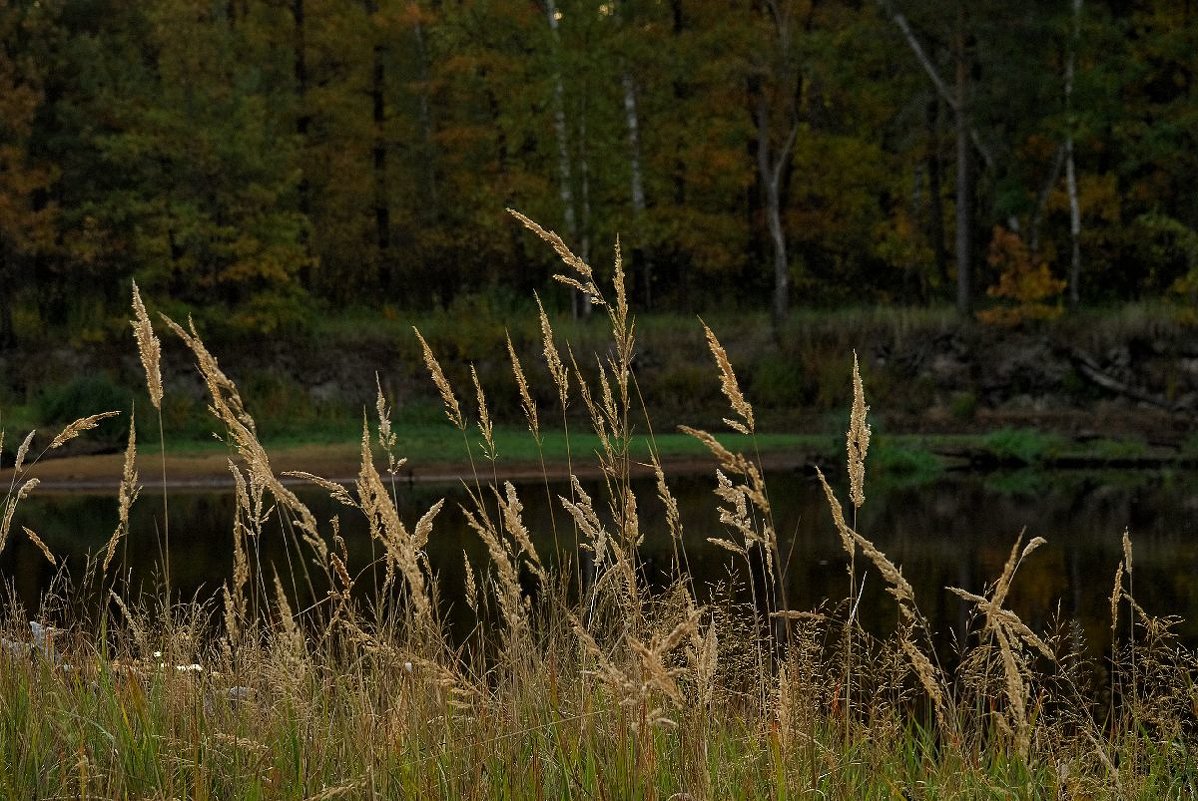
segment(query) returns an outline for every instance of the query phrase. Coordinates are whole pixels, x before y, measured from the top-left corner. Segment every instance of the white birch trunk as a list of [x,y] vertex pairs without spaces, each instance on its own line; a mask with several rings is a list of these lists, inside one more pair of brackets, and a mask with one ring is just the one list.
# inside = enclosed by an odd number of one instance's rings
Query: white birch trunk
[[[583,261],[590,264],[590,252],[591,208],[589,186],[589,166],[587,120],[587,108],[585,102],[580,109],[578,135],[578,157],[580,177],[580,194],[581,214],[579,239],[580,245],[579,254]],[[589,317],[593,309],[591,302],[582,302],[580,311],[583,317]]]
[[1069,278],[1069,299],[1072,306],[1076,307],[1080,300],[1080,284],[1081,262],[1080,245],[1081,221],[1074,154],[1074,142],[1073,135],[1075,124],[1072,102],[1076,52],[1080,39],[1080,22],[1083,0],[1072,0],[1073,26],[1066,66],[1065,83],[1065,99],[1068,127],[1065,144],[1066,158],[1066,178],[1070,209],[1071,260]]
[[[644,215],[646,208],[646,199],[643,181],[639,121],[634,81],[630,72],[624,71],[622,78],[624,97],[624,106],[629,150],[631,202],[634,214],[634,252],[640,245]],[[643,284],[644,302],[647,307],[652,308],[652,275],[650,263],[645,258],[643,266]]]
[[[575,209],[575,202],[572,184],[572,172],[565,104],[565,93],[560,54],[561,47],[559,27],[558,11],[554,0],[546,0],[545,6],[547,19],[551,34],[554,66],[553,107],[554,130],[557,142],[559,183],[559,194],[562,206],[562,214],[567,236],[570,242],[577,243],[579,231]],[[577,319],[583,312],[584,303],[575,291],[572,297],[573,316]]]
[[757,113],[758,139],[757,161],[765,196],[767,226],[773,249],[774,292],[772,306],[772,316],[776,336],[781,331],[781,325],[788,315],[790,285],[789,264],[786,238],[781,216],[780,184],[786,161],[789,157],[797,132],[797,122],[791,129],[783,146],[775,153],[771,153],[769,111],[767,99],[763,91],[759,96]]
[[[938,94],[953,111],[957,111],[958,97],[943,79],[911,28],[904,15],[897,11],[891,10],[891,17],[936,89]],[[971,125],[967,127],[967,135],[988,169],[994,169],[995,160],[992,152],[982,139],[976,128]],[[885,9],[885,4],[879,1]]]
[[970,128],[967,113],[968,77],[965,48],[964,11],[962,6],[959,11],[956,47],[956,96],[954,106],[956,126],[956,151],[957,155],[956,184],[956,222],[957,310],[962,316],[970,314],[972,303],[972,244],[971,235],[972,215],[971,210],[973,189],[970,164],[971,146],[969,135]]

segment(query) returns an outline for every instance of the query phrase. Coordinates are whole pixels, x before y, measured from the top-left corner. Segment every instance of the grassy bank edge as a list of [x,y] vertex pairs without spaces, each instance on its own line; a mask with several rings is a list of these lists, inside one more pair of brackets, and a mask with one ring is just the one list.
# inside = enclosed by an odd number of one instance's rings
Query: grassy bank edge
[[[1198,467],[1198,454],[1189,449],[1155,446],[1133,438],[1100,438],[1080,440],[1029,429],[1004,429],[984,434],[879,434],[873,452],[875,469],[880,475],[919,483],[933,481],[948,470],[990,471],[1011,469],[1094,468],[1148,469]],[[318,473],[339,480],[351,480],[358,472],[361,440],[350,431],[323,431],[265,439],[264,443],[278,471],[319,468]],[[398,427],[399,451],[408,459],[398,474],[403,480],[456,482],[472,471],[459,433],[446,425],[426,424]],[[773,469],[802,469],[812,465],[827,467],[844,458],[842,435],[759,433],[754,440],[732,433],[717,436],[722,445],[736,452],[755,448]],[[224,485],[231,482],[226,460],[233,454],[225,443],[214,438],[206,441],[182,441],[167,445],[168,484]],[[34,472],[51,488],[108,488],[120,482],[121,454],[105,453],[42,459]],[[528,432],[518,427],[496,426],[497,474],[513,480],[540,476],[541,462]],[[662,459],[672,473],[709,473],[715,464],[702,444],[684,434],[668,431],[652,437]],[[567,439],[558,432],[546,432],[543,442],[545,467],[552,476],[568,477]],[[569,444],[575,455],[593,453],[599,446],[597,436],[588,432],[572,433]],[[639,433],[629,443],[631,460],[644,465],[649,459],[649,436]],[[11,472],[0,469],[0,482]]]

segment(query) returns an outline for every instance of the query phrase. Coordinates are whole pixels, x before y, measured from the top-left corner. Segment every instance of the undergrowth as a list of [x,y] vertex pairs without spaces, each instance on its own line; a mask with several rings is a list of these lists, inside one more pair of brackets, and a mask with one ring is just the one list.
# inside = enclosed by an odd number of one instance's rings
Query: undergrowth
[[[467,387],[452,384],[422,336],[422,356],[471,466],[463,507],[397,508],[393,485],[402,468],[389,402],[380,385],[372,422],[362,423],[360,475],[350,487],[298,472],[368,523],[376,550],[373,561],[350,560],[337,517],[320,521],[276,475],[241,396],[193,327],[160,320],[193,354],[226,446],[238,505],[227,542],[233,569],[214,600],[179,598],[172,592],[168,542],[186,532],[160,532],[164,563],[159,593],[135,593],[123,578],[122,544],[153,533],[128,530],[128,510],[137,500],[136,427],[130,432],[120,497],[121,523],[82,577],[62,577],[36,611],[9,601],[0,653],[0,793],[2,797],[292,799],[445,797],[462,798],[1100,798],[1193,796],[1197,659],[1170,635],[1172,619],[1154,617],[1135,602],[1133,549],[1129,537],[1110,584],[1112,652],[1092,653],[1069,622],[1035,632],[1006,606],[1014,575],[1044,541],[1015,538],[1005,565],[988,586],[953,588],[971,611],[969,634],[946,660],[904,574],[855,525],[865,497],[870,430],[857,360],[848,369],[853,401],[846,445],[850,496],[842,500],[818,474],[849,564],[844,596],[811,609],[792,609],[784,594],[787,567],[754,439],[756,415],[714,330],[702,326],[729,409],[724,425],[746,438],[744,452],[731,450],[705,430],[682,428],[715,458],[721,534],[710,538],[735,561],[743,586],[701,603],[688,566],[687,546],[697,534],[683,530],[632,366],[637,341],[618,254],[611,296],[557,236],[516,215],[560,254],[567,268],[559,278],[606,316],[610,340],[597,354],[576,352],[540,309],[538,329],[549,387],[530,387],[528,368],[509,347],[511,380],[537,452],[547,435],[582,438],[571,408],[585,409],[589,450],[568,448],[572,461],[597,463],[603,493],[591,498],[576,477],[553,501],[552,553],[537,552],[516,487],[495,477],[496,445],[485,387],[473,370]],[[463,514],[490,556],[486,562],[466,562],[466,597],[444,598],[424,550],[442,515]],[[14,523],[18,505],[36,489],[30,435],[19,448],[0,519],[0,546],[20,535],[40,545],[35,529]],[[860,627],[856,606],[867,570],[885,583],[894,601],[894,630],[880,638]],[[159,421],[163,402],[157,331],[135,293],[136,340]],[[671,582],[648,582],[637,550],[646,536],[672,543]],[[656,477],[655,497],[636,497],[629,481],[635,461],[645,461]],[[54,449],[103,422],[104,414],[77,419],[51,440]],[[259,542],[283,537],[288,563],[262,563]],[[474,625],[450,636],[449,605],[469,607]],[[653,504],[665,507],[665,530],[644,530],[640,512]],[[1021,441],[1007,443],[1013,455],[1032,462],[1039,449]],[[892,457],[889,469],[924,470],[923,461]],[[80,588],[99,586],[103,602],[83,603]],[[650,441],[647,452],[632,454],[633,433]]]

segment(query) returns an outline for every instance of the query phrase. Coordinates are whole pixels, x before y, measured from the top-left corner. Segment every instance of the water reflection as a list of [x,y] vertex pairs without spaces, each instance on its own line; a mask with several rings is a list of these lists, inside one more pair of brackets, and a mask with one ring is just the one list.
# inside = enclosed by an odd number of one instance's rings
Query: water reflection
[[[1184,616],[1178,631],[1190,644],[1198,644],[1198,583],[1192,578],[1198,559],[1196,518],[1198,475],[1190,473],[1079,473],[951,476],[920,487],[870,483],[857,527],[897,563],[914,586],[920,607],[941,636],[963,627],[966,604],[943,588],[956,585],[977,593],[998,576],[1017,534],[1045,537],[1049,542],[1021,567],[1008,603],[1035,629],[1049,624],[1058,607],[1064,618],[1079,620],[1091,644],[1102,648],[1109,636],[1109,598],[1124,527],[1131,529],[1135,553],[1135,595],[1149,613]],[[768,476],[786,571],[787,593],[793,608],[810,609],[826,599],[842,599],[847,591],[846,561],[817,483],[796,472]],[[235,507],[228,492],[177,490],[169,494],[172,584],[183,595],[211,596],[231,571],[230,529]],[[88,554],[102,549],[117,522],[116,499],[102,494],[36,494],[22,504],[16,523],[31,526],[72,571],[80,570]],[[457,504],[466,501],[460,486],[401,485],[396,488],[402,516],[411,524],[439,498],[448,498],[428,546],[430,561],[439,574],[443,598],[458,599],[464,584],[463,550],[477,570],[486,564],[485,549],[464,522]],[[687,475],[670,481],[680,506],[689,563],[700,587],[743,584],[747,566],[706,539],[723,535],[712,494],[713,478]],[[131,533],[119,554],[136,584],[152,585],[159,579],[163,510],[161,496],[145,491],[132,511]],[[30,543],[15,535],[0,560],[0,572],[26,606],[34,606],[56,572]],[[642,530],[647,533],[641,552],[647,579],[659,582],[670,570],[673,552],[652,481],[636,486]],[[546,559],[554,551],[553,521],[562,545],[573,545],[573,529],[559,504],[551,507],[543,484],[521,487],[526,521]],[[301,494],[322,522],[337,515],[353,561],[365,567],[373,554],[364,523],[354,511],[306,489]],[[310,558],[275,521],[257,546],[262,565],[276,565],[282,575],[299,575]],[[868,572],[858,614],[868,629],[887,633],[896,621],[896,610],[877,575],[859,558],[857,568]],[[568,494],[568,484],[553,484],[549,495]],[[598,506],[602,488],[589,486]],[[311,591],[297,585],[301,597]]]

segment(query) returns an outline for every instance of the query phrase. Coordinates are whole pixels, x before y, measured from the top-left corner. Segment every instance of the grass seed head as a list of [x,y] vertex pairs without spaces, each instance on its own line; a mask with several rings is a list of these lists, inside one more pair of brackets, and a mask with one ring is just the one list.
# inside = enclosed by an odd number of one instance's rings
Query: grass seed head
[[120,415],[120,411],[109,411],[103,413],[92,415],[75,420],[63,429],[50,444],[49,449],[56,449],[76,438],[85,431],[95,429],[102,420]]
[[1118,628],[1119,608],[1123,592],[1124,566],[1124,562],[1121,560],[1117,567],[1112,591],[1109,602],[1110,608],[1112,639],[1114,639],[1114,633]]
[[497,454],[494,438],[494,431],[492,422],[489,415],[485,394],[478,376],[475,366],[471,364],[470,369],[471,377],[475,390],[478,409],[478,425],[483,438],[483,453],[491,461],[495,461]]
[[136,428],[134,422],[135,416],[131,414],[129,431],[123,466],[121,483],[118,492],[118,524],[106,546],[105,555],[101,571],[107,571],[115,554],[116,548],[121,538],[128,534],[130,508],[140,493],[136,468]]
[[847,460],[850,483],[850,499],[855,508],[860,508],[864,502],[865,462],[870,441],[871,429],[866,420],[869,407],[865,405],[863,386],[856,351],[853,353],[853,400],[849,428],[846,438]]
[[57,560],[47,546],[34,531],[22,525],[22,529],[26,536],[33,545],[40,550],[43,555],[52,566],[57,566]]
[[18,474],[22,472],[25,460],[28,454],[33,440],[37,430],[31,430],[19,446],[17,451],[14,463],[14,473]]
[[540,443],[540,430],[537,406],[529,387],[522,365],[513,345],[509,334],[505,333],[506,343],[516,383],[521,399],[521,403],[530,431],[535,439]]
[[160,343],[154,332],[135,280],[132,285],[132,302],[135,318],[131,323],[134,333],[140,359],[145,372],[148,392],[154,409],[161,410],[163,391],[160,367],[161,359]]
[[539,319],[542,335],[543,351],[550,374],[558,391],[560,402],[563,409],[568,406],[569,386],[569,378],[567,370],[556,346],[552,326],[539,297],[534,294],[538,309]]
[[451,386],[430,347],[418,329],[412,327],[421,345],[425,364],[441,397],[447,417],[452,424],[460,430],[465,431],[466,425],[458,402]]
[[720,374],[721,390],[728,400],[733,411],[740,417],[740,421],[724,419],[725,423],[738,432],[744,434],[752,434],[755,429],[754,411],[741,391],[733,368],[725,349],[709,326],[701,319],[699,320],[705,332],[707,342]]
[[40,482],[39,478],[30,478],[21,485],[15,495],[11,495],[6,499],[4,513],[0,521],[0,553],[4,549],[11,527],[14,515],[18,504],[22,501],[37,487]]

